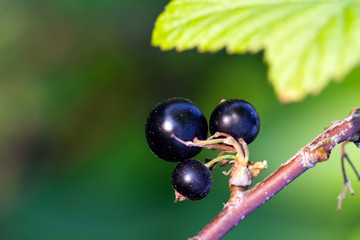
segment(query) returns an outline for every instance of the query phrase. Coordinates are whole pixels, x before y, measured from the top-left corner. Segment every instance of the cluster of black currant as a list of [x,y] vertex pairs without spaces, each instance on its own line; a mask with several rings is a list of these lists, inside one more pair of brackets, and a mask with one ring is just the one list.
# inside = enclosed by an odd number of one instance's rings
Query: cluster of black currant
[[[209,124],[209,129],[212,136],[207,138],[208,130],[208,126],[206,118],[199,108],[189,100],[181,98],[172,98],[156,105],[148,115],[145,125],[145,133],[148,145],[154,154],[160,158],[172,162],[179,162],[173,171],[171,181],[176,193],[176,200],[199,200],[207,196],[212,187],[212,176],[210,172],[215,166],[217,162],[221,162],[222,166],[230,164],[242,169],[239,175],[242,182],[233,184],[245,186],[250,185],[253,176],[266,167],[262,165],[254,168],[254,163],[248,162],[247,144],[252,142],[258,134],[260,126],[260,122],[258,114],[254,107],[247,101],[239,99],[222,100],[219,105],[215,108],[211,114]],[[221,149],[222,151],[217,158],[210,160],[205,164],[192,158],[200,152],[202,148],[215,149]],[[224,155],[225,152],[232,153],[236,153],[236,155]]]

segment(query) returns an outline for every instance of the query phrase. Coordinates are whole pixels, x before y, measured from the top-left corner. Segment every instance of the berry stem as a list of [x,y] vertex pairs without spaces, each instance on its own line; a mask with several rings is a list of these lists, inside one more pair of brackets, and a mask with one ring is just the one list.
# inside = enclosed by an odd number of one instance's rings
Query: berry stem
[[211,240],[220,239],[226,235],[230,230],[254,211],[261,206],[303,173],[314,166],[319,162],[325,161],[329,158],[331,151],[340,143],[348,141],[356,143],[360,140],[360,109],[353,109],[350,115],[343,119],[335,122],[328,128],[311,142],[301,149],[290,159],[264,180],[253,187],[247,190],[243,187],[230,186],[231,195],[227,203],[221,212],[192,239]]
[[216,136],[214,135],[213,135],[209,138],[206,140],[199,140],[198,138],[194,138],[193,141],[185,141],[177,137],[176,135],[172,134],[171,133],[170,137],[187,146],[192,147],[199,147],[206,148],[212,150],[221,149],[225,151],[230,153],[235,152],[234,148],[231,146],[226,145],[220,143],[224,143],[224,139],[212,139]]
[[[191,146],[200,147],[211,149],[221,149],[223,150],[218,157],[207,163],[206,165],[208,168],[213,164],[228,159],[232,159],[234,163],[232,168],[227,172],[222,172],[226,175],[231,174],[229,181],[229,186],[235,186],[246,187],[251,185],[254,174],[248,169],[249,153],[247,145],[245,141],[240,137],[237,142],[234,137],[226,133],[217,132],[206,140],[200,140],[196,138],[192,141],[185,141],[172,134],[171,137],[183,144],[187,146]],[[225,152],[231,153],[235,152],[237,155],[221,155]],[[214,148],[215,145],[219,148]],[[232,147],[229,150],[228,147]],[[264,170],[267,167],[263,167]]]
[[214,164],[220,161],[232,159],[230,160],[234,160],[236,156],[234,155],[222,155],[218,157],[214,159],[213,159],[207,163],[205,164],[208,168],[209,167]]

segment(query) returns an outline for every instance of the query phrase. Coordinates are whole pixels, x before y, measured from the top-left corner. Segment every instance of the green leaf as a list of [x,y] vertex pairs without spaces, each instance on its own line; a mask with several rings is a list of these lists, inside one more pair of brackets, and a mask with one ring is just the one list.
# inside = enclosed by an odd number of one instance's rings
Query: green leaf
[[230,53],[255,53],[261,50],[265,50],[265,59],[269,65],[269,78],[279,98],[283,102],[301,101],[307,94],[318,94],[332,79],[341,80],[359,63],[360,55],[360,0],[173,0],[168,5],[165,10],[157,19],[152,37],[152,44],[164,50],[169,50],[175,48],[179,51],[196,48],[201,52],[205,51],[214,52],[224,48]]

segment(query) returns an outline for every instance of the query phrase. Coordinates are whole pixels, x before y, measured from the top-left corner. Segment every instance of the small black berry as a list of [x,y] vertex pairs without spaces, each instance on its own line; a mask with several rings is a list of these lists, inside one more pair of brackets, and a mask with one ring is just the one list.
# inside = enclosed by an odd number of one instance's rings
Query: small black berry
[[210,191],[212,187],[212,176],[208,168],[204,164],[197,160],[192,159],[188,159],[179,163],[175,168],[172,174],[172,185],[175,190],[187,198],[191,200],[199,200],[207,196]]
[[260,127],[260,121],[259,116],[257,112],[253,106],[248,102],[244,100],[238,99],[229,99],[221,102],[213,111],[210,117],[209,125],[211,134],[215,134],[217,132],[221,132],[226,133],[232,136],[236,139],[243,138],[246,143],[249,144],[257,137]]
[[145,133],[148,145],[154,154],[167,161],[181,161],[193,157],[203,149],[198,147],[189,147],[171,137],[172,134],[184,141],[191,141],[196,137],[201,140],[206,139],[208,130],[208,127],[206,119],[200,109],[189,100],[181,98],[171,98],[155,106],[148,116],[145,125]]

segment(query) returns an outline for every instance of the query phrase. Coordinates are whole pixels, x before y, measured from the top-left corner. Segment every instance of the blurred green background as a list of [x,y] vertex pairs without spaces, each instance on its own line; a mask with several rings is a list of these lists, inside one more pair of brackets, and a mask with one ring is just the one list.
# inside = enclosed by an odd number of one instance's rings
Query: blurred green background
[[[144,135],[144,124],[147,114],[155,104],[170,97],[179,96],[191,99],[202,109],[207,118],[221,98],[243,98],[251,102],[257,109],[261,117],[261,128],[259,136],[249,147],[251,161],[268,160],[269,169],[261,174],[257,182],[273,171],[326,128],[329,122],[343,118],[355,107],[360,107],[360,68],[356,69],[341,83],[331,83],[319,96],[311,97],[300,103],[283,105],[278,102],[268,81],[262,54],[229,56],[224,51],[214,54],[200,54],[195,51],[177,52],[163,52],[150,46],[151,31],[156,18],[168,1],[81,0],[46,1],[42,0],[20,1],[0,0],[0,235],[0,239],[8,240],[153,239],[185,239],[194,235],[221,210],[229,195],[226,178],[219,170],[214,172],[214,185],[211,193],[202,201],[173,203],[174,195],[169,177],[175,164],[157,159],[148,149]],[[228,234],[224,239],[360,239],[360,185],[350,168],[348,173],[357,194],[344,200],[342,212],[336,212],[337,198],[343,186],[339,149],[335,149],[328,162],[320,164],[307,172],[246,219]],[[350,144],[347,149],[356,166],[360,167],[360,150]],[[200,160],[215,156],[216,152],[205,150],[198,156]]]

